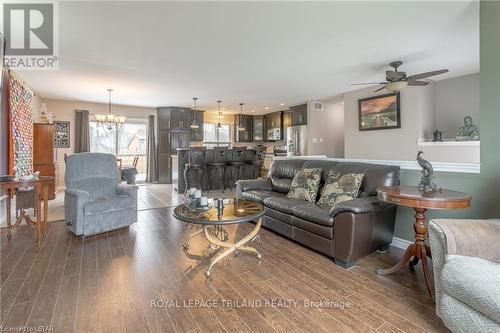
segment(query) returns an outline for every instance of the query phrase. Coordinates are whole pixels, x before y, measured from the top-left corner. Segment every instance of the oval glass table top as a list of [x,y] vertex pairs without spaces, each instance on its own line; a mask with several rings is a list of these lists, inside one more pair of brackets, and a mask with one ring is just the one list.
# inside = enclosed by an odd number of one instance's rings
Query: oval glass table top
[[174,217],[184,222],[206,225],[231,224],[241,223],[260,219],[264,213],[264,209],[262,204],[242,199],[224,199],[222,209],[217,209],[217,199],[209,199],[209,209],[201,212],[200,211],[192,210],[183,204],[176,207],[173,212]]

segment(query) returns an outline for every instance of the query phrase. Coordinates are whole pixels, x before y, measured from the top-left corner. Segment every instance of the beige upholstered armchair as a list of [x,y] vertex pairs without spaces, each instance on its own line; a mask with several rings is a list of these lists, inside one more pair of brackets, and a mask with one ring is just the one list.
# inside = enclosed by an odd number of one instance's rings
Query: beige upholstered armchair
[[436,295],[436,311],[448,328],[454,332],[500,332],[500,220],[469,220],[437,219],[429,222],[429,238],[432,254]]

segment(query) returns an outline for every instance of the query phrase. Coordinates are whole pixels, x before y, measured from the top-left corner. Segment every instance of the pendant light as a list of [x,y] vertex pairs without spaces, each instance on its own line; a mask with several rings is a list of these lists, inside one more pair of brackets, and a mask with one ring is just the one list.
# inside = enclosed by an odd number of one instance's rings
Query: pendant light
[[190,128],[194,129],[198,129],[199,127],[199,125],[197,121],[196,120],[196,103],[198,98],[194,97],[193,100],[193,108],[192,108],[194,112],[193,113],[193,121],[191,125],[190,124]]
[[217,101],[218,105],[218,120],[217,129],[218,129],[222,128],[221,121],[222,119],[221,104],[222,101],[220,100]]
[[240,103],[239,106],[240,104],[240,114],[238,127],[238,131],[244,131],[245,129],[243,125],[243,121],[242,117],[243,113],[243,107],[244,103]]

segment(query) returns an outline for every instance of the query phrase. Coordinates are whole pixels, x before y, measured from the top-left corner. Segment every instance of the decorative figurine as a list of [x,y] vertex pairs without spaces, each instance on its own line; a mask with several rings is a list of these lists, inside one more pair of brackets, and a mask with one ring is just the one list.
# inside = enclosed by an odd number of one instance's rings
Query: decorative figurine
[[439,142],[443,141],[442,136],[442,132],[436,129],[433,133],[433,142]]
[[460,127],[457,134],[456,138],[456,141],[472,141],[479,140],[479,131],[477,127],[477,126],[472,124],[472,117],[468,116],[467,115],[464,119],[464,126]]
[[424,153],[421,151],[419,151],[416,159],[418,163],[422,168],[422,177],[418,186],[418,190],[426,192],[434,192],[438,189],[434,181],[435,175],[434,177],[433,169],[432,165],[427,161],[420,156]]

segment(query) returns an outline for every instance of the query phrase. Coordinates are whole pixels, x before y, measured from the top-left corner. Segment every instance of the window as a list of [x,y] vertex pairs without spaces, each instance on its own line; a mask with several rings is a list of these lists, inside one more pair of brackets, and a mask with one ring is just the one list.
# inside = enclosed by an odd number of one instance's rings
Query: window
[[90,121],[90,152],[97,152],[110,153],[115,155],[122,161],[122,165],[132,165],[134,157],[138,156],[137,170],[139,174],[136,179],[141,180],[145,179],[146,167],[146,149],[147,127],[145,123],[140,122],[130,123],[126,123],[119,127],[117,132],[116,127],[109,129],[98,125],[95,121]]
[[231,141],[232,135],[232,125],[221,125],[222,127],[218,129],[216,124],[208,123],[204,123],[204,143],[213,144],[228,144],[228,146]]

